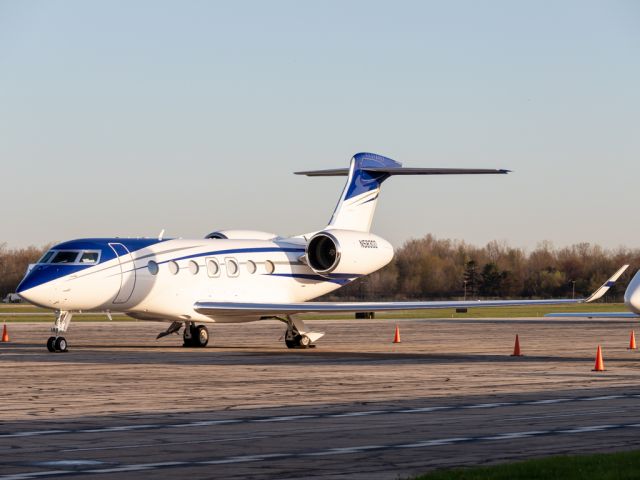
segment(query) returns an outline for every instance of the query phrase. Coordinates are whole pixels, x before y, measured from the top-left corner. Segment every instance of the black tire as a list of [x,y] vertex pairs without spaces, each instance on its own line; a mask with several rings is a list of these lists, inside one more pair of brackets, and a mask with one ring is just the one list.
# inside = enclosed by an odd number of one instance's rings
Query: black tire
[[288,349],[296,348],[298,345],[298,344],[295,339],[290,340],[285,337],[285,343]]
[[56,338],[52,336],[47,340],[46,346],[49,352],[55,352],[55,342]]
[[54,346],[56,351],[61,352],[67,352],[68,350],[68,345],[66,339],[63,337],[58,337],[55,339]]
[[196,328],[196,334],[191,337],[194,339],[194,345],[197,347],[204,348],[208,344],[209,338],[209,333],[207,327],[203,325],[201,325]]

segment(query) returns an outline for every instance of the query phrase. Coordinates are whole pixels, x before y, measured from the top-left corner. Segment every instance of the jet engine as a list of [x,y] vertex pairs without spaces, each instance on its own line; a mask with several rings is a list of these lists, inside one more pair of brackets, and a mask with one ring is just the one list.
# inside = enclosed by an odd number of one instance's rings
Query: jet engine
[[327,276],[341,274],[348,275],[352,274],[359,275],[369,274],[381,268],[390,262],[394,254],[392,245],[382,238],[371,233],[346,230],[331,229],[316,233],[309,241],[306,248],[306,261],[310,268],[320,275]]

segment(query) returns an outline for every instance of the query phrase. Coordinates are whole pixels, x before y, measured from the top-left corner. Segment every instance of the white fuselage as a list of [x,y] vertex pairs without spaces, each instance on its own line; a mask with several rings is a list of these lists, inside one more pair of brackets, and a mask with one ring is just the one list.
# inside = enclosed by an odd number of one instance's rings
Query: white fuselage
[[167,240],[155,243],[130,253],[115,239],[106,240],[108,247],[118,253],[116,257],[76,272],[64,274],[64,265],[57,266],[60,276],[27,291],[29,301],[47,308],[68,311],[101,311],[124,312],[138,319],[158,320],[216,322],[240,322],[258,320],[256,316],[210,317],[194,312],[194,304],[199,301],[230,302],[304,302],[332,291],[362,275],[377,270],[392,258],[392,247],[384,242],[385,248],[371,265],[358,273],[322,276],[315,273],[304,261],[306,241],[300,238],[265,240],[213,239],[188,240],[184,239]]

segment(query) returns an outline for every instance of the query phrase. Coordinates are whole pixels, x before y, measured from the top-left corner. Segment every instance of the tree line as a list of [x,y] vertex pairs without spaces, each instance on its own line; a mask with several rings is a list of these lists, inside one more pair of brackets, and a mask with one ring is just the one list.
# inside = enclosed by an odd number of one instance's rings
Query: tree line
[[640,249],[607,249],[587,243],[580,243],[557,249],[549,242],[542,242],[533,251],[512,247],[504,242],[493,241],[482,247],[473,246],[461,240],[439,239],[430,234],[422,238],[409,240],[397,250],[391,263],[379,271],[330,294],[327,298],[337,299],[398,300],[429,299],[534,298],[584,297],[593,292],[623,264],[630,264],[630,268],[606,297],[607,301],[621,301],[627,284],[631,277],[640,267]]
[[[630,277],[640,268],[640,249],[606,249],[586,242],[556,249],[550,242],[542,242],[531,252],[510,246],[504,242],[493,241],[482,247],[473,246],[461,240],[441,239],[428,235],[420,239],[411,239],[398,249],[391,263],[379,271],[360,279],[330,294],[327,298],[344,300],[348,299],[379,300],[477,298],[521,298],[582,297],[588,295],[597,288],[623,264],[631,264],[630,268],[606,297],[609,301],[620,301]],[[0,243],[0,299],[15,290],[30,263],[35,263],[49,246],[12,249]]]
[[48,246],[40,248],[31,246],[25,248],[9,249],[5,243],[0,243],[0,300],[5,297],[8,293],[13,293],[26,272],[28,265],[37,261],[44,253]]

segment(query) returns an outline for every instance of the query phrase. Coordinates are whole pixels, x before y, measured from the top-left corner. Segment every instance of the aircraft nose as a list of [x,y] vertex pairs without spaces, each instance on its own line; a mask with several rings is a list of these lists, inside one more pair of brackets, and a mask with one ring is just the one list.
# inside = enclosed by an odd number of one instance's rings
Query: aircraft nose
[[625,292],[624,298],[626,306],[633,312],[640,314],[640,271],[638,271],[629,284]]
[[33,272],[27,275],[21,282],[15,292],[23,299],[32,304],[46,308],[51,308],[51,305],[54,299],[54,289],[50,282],[46,282],[42,283],[38,277],[37,273]]

